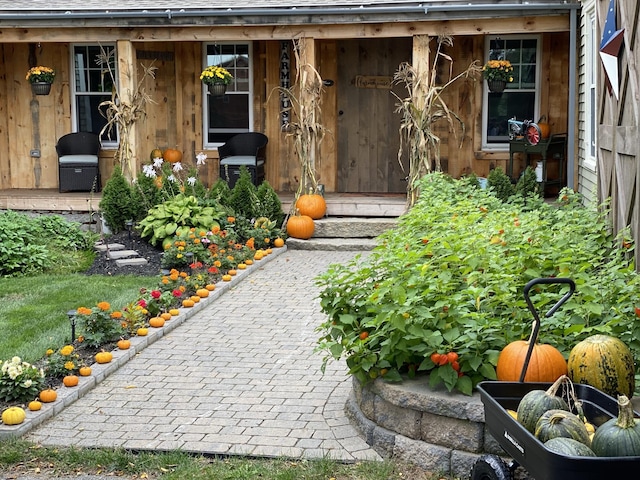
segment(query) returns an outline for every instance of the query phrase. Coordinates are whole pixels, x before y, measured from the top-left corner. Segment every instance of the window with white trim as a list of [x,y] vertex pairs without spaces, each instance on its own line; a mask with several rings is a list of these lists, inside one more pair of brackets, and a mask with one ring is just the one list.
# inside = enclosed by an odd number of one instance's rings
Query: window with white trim
[[[71,84],[71,97],[73,112],[72,116],[74,131],[92,132],[99,134],[107,122],[104,114],[104,107],[99,107],[102,102],[112,100],[113,80],[116,76],[116,64],[115,45],[108,45],[86,44],[86,45],[72,45],[72,68],[73,74]],[[105,132],[101,138],[103,145],[117,145],[117,132],[114,128],[110,136]],[[100,60],[104,55],[111,66],[111,72]],[[103,108],[103,114],[99,111]]]
[[537,120],[538,108],[538,90],[540,71],[540,38],[536,36],[512,36],[504,37],[490,36],[486,39],[485,52],[486,60],[509,60],[513,67],[513,82],[507,84],[503,93],[490,93],[484,81],[483,124],[483,147],[501,149],[506,147],[508,142],[507,127],[507,120],[515,116],[518,120]]
[[220,145],[236,134],[251,131],[253,118],[251,95],[252,91],[251,48],[251,43],[216,43],[214,44],[206,44],[204,49],[203,68],[214,65],[223,67],[229,71],[233,77],[232,82],[228,85],[226,93],[221,96],[210,95],[206,84],[202,84],[204,104],[204,134],[206,146],[212,147]]

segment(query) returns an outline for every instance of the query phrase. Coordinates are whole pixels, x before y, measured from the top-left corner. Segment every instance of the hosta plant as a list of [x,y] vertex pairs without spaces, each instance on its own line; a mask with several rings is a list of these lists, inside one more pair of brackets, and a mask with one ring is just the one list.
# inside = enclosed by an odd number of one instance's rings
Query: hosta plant
[[[523,297],[523,287],[530,279],[542,277],[570,277],[578,284],[575,294],[550,318],[543,318],[539,341],[557,347],[565,357],[578,341],[595,332],[606,333],[622,339],[637,356],[640,351],[640,323],[634,309],[640,306],[640,280],[628,258],[632,244],[619,249],[620,243],[608,233],[604,210],[583,207],[580,198],[568,189],[562,191],[555,205],[530,197],[525,204],[515,198],[504,204],[492,191],[479,189],[474,182],[452,179],[441,173],[433,173],[424,177],[420,186],[421,195],[415,206],[399,220],[398,226],[378,238],[380,245],[366,258],[358,258],[345,265],[335,265],[319,278],[321,308],[328,318],[320,325],[319,349],[326,353],[325,360],[345,358],[351,374],[364,381],[381,376],[389,380],[400,380],[406,376],[429,375],[433,386],[441,384],[468,394],[480,380],[497,378],[495,369],[500,351],[513,340],[527,339],[533,320]],[[546,312],[566,291],[564,286],[549,285],[530,291],[537,311]],[[449,363],[442,365],[430,359],[433,353],[457,352],[458,371]]]

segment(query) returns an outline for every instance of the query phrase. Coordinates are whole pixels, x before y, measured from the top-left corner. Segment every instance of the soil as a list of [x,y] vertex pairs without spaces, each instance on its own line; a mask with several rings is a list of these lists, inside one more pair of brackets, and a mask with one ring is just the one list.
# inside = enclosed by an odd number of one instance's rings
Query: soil
[[133,250],[141,257],[147,259],[147,265],[142,265],[120,266],[116,265],[116,261],[108,258],[107,252],[98,252],[92,265],[85,273],[88,275],[130,275],[153,276],[159,275],[161,271],[162,252],[161,248],[156,248],[140,237],[139,233],[134,231],[130,232],[124,231],[116,234],[112,234],[104,237],[102,241],[108,245],[119,244],[123,245],[127,250]]

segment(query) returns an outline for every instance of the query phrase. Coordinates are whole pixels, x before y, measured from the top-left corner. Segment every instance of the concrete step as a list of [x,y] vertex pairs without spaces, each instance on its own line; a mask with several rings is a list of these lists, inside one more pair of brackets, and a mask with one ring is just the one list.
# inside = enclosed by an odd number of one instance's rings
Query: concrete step
[[397,223],[397,218],[381,217],[374,218],[354,217],[326,217],[314,221],[315,227],[313,237],[307,240],[288,238],[287,243],[288,248],[300,250],[353,251],[366,251],[371,250],[378,244],[376,237],[388,230],[395,227]]

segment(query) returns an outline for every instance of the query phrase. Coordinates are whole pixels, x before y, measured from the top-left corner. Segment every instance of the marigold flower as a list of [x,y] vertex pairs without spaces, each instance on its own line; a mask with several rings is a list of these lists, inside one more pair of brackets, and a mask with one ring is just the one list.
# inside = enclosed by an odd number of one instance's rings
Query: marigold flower
[[66,370],[70,370],[70,371],[75,369],[75,364],[74,362],[68,361],[69,362],[65,362],[64,367]]
[[92,310],[88,308],[84,307],[79,307],[76,311],[77,314],[84,315],[90,315],[92,312]]
[[189,275],[185,272],[180,272],[179,276],[182,278],[185,278]]
[[182,285],[177,288],[181,291],[180,292],[184,293],[186,291],[186,287],[183,285]]
[[74,347],[70,345],[66,345],[68,346],[64,346],[60,351],[60,354],[64,356],[68,356],[69,355],[74,351]]
[[54,352],[54,350],[53,349],[49,349],[46,351],[46,355],[48,356],[53,354]]
[[111,313],[111,318],[114,319],[118,319],[122,318],[122,313],[119,311],[115,311]]
[[99,302],[97,305],[98,308],[103,311],[106,311],[110,309],[110,305],[108,302],[104,301],[103,302]]

